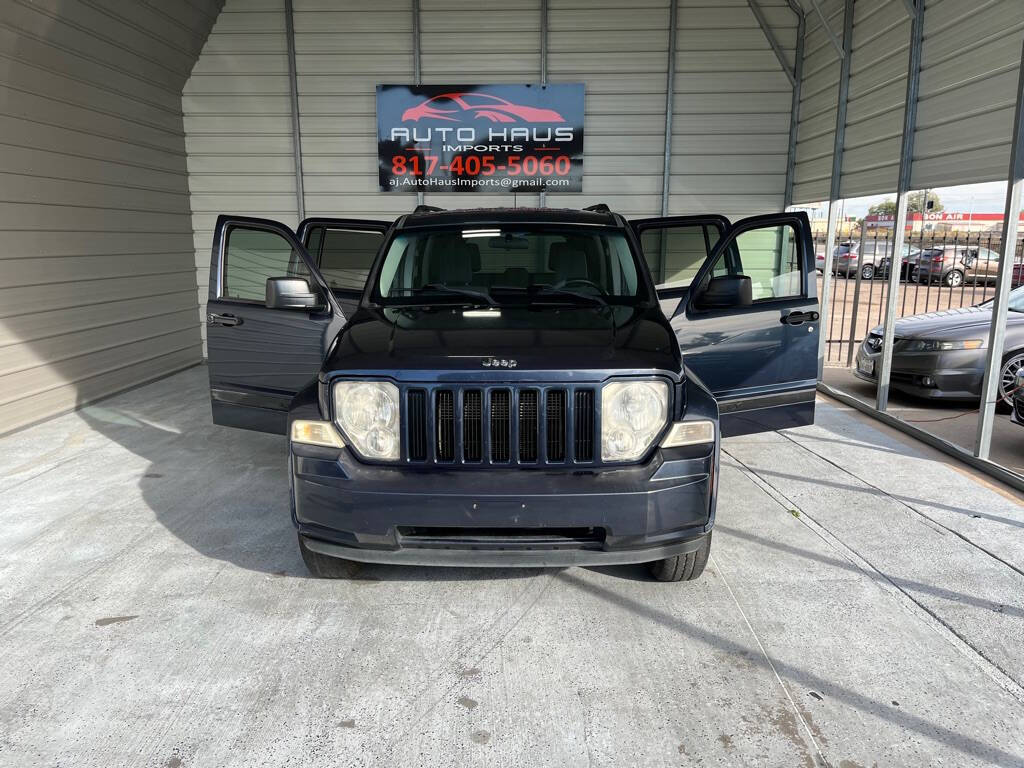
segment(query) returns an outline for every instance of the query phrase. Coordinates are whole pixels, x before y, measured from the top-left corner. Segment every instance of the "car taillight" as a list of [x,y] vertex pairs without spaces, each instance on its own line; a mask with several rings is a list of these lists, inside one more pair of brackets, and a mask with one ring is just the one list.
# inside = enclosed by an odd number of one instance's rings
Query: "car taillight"
[[943,261],[944,261],[944,255],[940,254],[936,255],[934,255],[931,260],[934,262],[939,263]]

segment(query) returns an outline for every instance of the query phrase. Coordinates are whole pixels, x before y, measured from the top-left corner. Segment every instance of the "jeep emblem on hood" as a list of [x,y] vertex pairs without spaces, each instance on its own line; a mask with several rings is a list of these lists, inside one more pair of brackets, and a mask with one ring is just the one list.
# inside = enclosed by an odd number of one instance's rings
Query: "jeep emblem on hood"
[[515,359],[501,359],[490,357],[482,359],[482,365],[485,367],[495,367],[516,368],[518,364]]

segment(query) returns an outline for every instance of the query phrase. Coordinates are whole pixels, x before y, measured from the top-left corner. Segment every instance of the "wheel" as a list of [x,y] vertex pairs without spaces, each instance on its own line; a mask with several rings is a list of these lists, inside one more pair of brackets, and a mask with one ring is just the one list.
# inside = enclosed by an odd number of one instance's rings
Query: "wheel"
[[671,557],[648,563],[649,570],[654,579],[665,582],[674,582],[696,580],[702,573],[708,560],[711,546],[712,534],[710,531],[705,537],[698,549],[692,552]]
[[1024,350],[1016,350],[1004,356],[1000,373],[998,397],[995,407],[996,413],[1009,414],[1012,410],[1012,405],[1010,401],[1010,394],[1015,388],[1016,375],[1024,365]]
[[958,287],[963,283],[964,275],[960,270],[952,270],[942,277],[942,283],[948,287]]
[[866,264],[861,271],[861,275],[862,279],[866,280],[870,280],[874,278],[875,268],[873,264]]
[[361,564],[356,562],[326,555],[309,549],[303,536],[299,533],[298,538],[299,547],[302,558],[310,574],[318,578],[333,579],[340,579],[351,578],[359,571]]

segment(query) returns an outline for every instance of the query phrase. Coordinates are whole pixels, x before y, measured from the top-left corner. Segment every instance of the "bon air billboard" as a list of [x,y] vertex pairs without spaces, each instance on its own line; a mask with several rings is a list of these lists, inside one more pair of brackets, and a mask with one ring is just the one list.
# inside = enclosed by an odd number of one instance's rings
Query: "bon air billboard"
[[379,182],[381,191],[508,192],[531,191],[582,192],[583,156],[584,85],[579,82],[542,85],[518,84],[472,85],[377,85],[377,111]]

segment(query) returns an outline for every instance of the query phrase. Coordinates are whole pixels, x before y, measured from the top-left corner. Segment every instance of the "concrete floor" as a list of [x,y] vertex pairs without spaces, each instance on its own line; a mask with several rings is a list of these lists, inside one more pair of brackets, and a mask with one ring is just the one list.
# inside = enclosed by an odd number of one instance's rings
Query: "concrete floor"
[[1024,765],[1024,506],[1022,500],[853,412],[821,400],[814,427],[726,441],[713,558],[700,582],[654,584],[639,567],[529,571],[367,567],[348,583],[307,579],[288,518],[283,438],[210,426],[205,370],[199,367],[0,440],[0,764],[100,766],[617,766],[706,765],[807,766]]
[[[912,425],[930,432],[972,453],[975,445],[978,416],[978,403],[932,401],[890,390],[888,413]],[[997,414],[993,423],[990,459],[1024,476],[1024,427],[1013,422],[1009,414]],[[856,378],[851,369],[825,366],[823,379],[827,384],[872,406],[876,403],[876,385]]]

